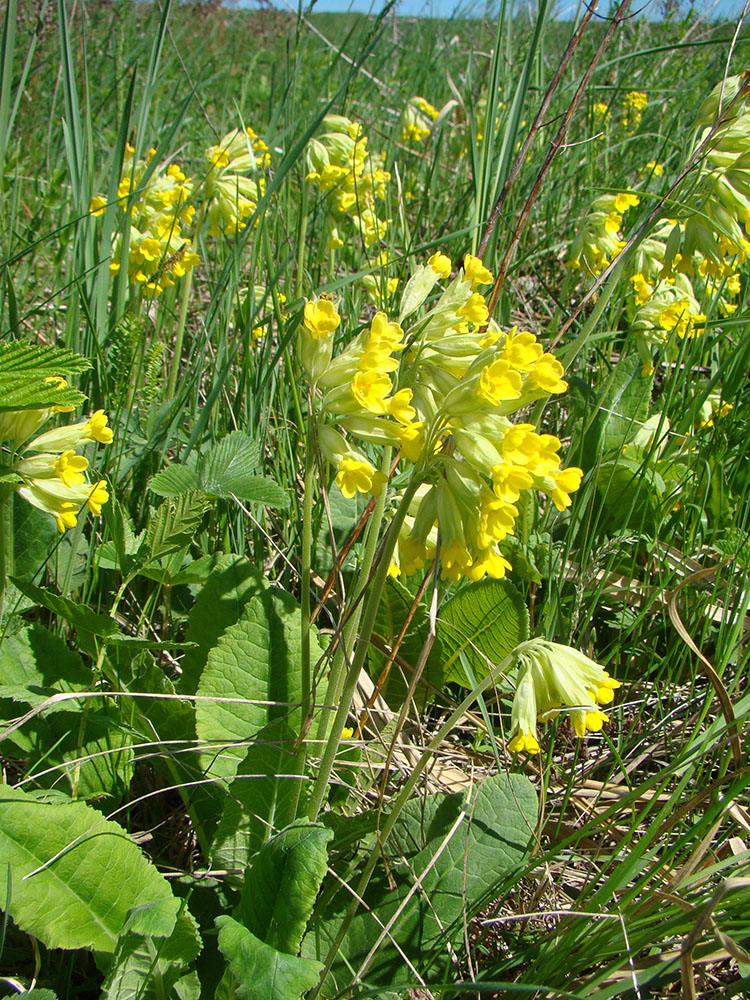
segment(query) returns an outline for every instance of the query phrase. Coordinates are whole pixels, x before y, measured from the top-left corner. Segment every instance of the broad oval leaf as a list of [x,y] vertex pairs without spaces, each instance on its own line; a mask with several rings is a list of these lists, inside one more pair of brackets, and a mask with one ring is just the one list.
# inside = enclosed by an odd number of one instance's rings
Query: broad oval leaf
[[[265,591],[251,600],[236,623],[228,628],[210,652],[198,687],[196,709],[196,727],[199,738],[219,744],[215,753],[204,755],[212,774],[225,777],[233,775],[244,755],[244,748],[221,747],[236,740],[239,744],[253,738],[267,723],[284,718],[295,732],[299,731],[301,692],[300,667],[301,658],[300,607],[285,591],[273,588]],[[316,643],[311,636],[311,657],[313,664],[322,654]]]
[[153,476],[149,482],[149,489],[158,496],[168,497],[198,489],[200,485],[196,471],[187,465],[172,464],[161,470]]
[[22,930],[35,936],[49,948],[89,948],[108,953],[114,952],[121,931],[132,907],[173,897],[169,885],[116,823],[105,820],[100,812],[79,801],[53,804],[9,786],[0,787],[0,900],[10,899],[9,913]]
[[445,682],[455,682],[469,688],[473,687],[459,661],[465,655],[477,682],[487,676],[512,650],[529,636],[528,610],[519,591],[508,580],[483,580],[468,585],[442,607],[437,622],[437,634],[442,653]]

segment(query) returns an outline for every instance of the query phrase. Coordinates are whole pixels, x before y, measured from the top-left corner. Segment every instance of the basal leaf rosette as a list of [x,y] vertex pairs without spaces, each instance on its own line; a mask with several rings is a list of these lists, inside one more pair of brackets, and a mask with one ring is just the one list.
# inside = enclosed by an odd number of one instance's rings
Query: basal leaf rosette
[[[413,274],[403,291],[398,323],[381,311],[340,350],[334,351],[334,335],[342,321],[334,302],[326,297],[307,302],[299,342],[300,360],[315,393],[317,436],[322,456],[335,468],[335,481],[347,497],[360,493],[378,497],[386,481],[381,448],[399,449],[399,476],[408,508],[390,566],[391,573],[409,575],[424,568],[438,552],[443,579],[502,577],[510,566],[498,546],[513,531],[521,492],[532,489],[542,492],[562,511],[571,504],[570,495],[580,486],[582,470],[562,467],[559,439],[527,422],[514,423],[513,416],[534,402],[566,391],[562,365],[529,331],[503,330],[491,320],[480,288],[494,279],[480,259],[469,254],[452,280],[449,257],[437,252]],[[436,297],[433,293],[440,281],[446,285]],[[400,503],[399,489],[394,489],[393,503]]]

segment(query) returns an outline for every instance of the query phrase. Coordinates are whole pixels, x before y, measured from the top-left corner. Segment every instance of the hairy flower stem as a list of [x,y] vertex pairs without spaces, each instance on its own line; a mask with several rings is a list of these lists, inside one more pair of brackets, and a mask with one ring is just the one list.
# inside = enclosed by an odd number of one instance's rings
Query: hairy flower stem
[[352,895],[352,901],[344,916],[340,927],[325,959],[324,967],[319,984],[308,996],[308,1000],[315,1000],[331,968],[339,949],[362,898],[377,863],[382,854],[382,850],[403,808],[410,797],[425,768],[431,760],[443,741],[478,697],[497,682],[497,678],[511,666],[512,654],[507,657],[476,686],[457,707],[443,724],[425,749],[395,801],[393,807],[380,832],[377,845],[372,851],[367,864]]
[[[302,691],[301,708],[301,733],[304,733],[311,715],[311,696],[312,684],[310,646],[311,609],[310,605],[312,530],[312,508],[315,471],[313,429],[311,421],[309,437],[307,442],[303,505],[302,544],[302,556],[300,574],[301,636],[301,687]],[[307,742],[303,737],[297,747],[295,773],[302,775],[304,771],[307,749]],[[302,782],[295,782],[293,795],[295,800],[291,812],[292,817],[296,814]]]
[[[189,301],[192,285],[192,279],[194,268],[190,267],[185,275],[181,291],[179,314],[172,361],[169,374],[165,398],[170,401],[174,396],[178,377]],[[201,229],[204,217],[204,205],[201,205],[190,250],[192,253],[196,253]]]
[[419,480],[415,479],[408,486],[384,538],[372,581],[368,588],[368,597],[363,614],[359,634],[351,663],[346,674],[342,693],[338,702],[338,707],[313,788],[307,816],[314,821],[318,816],[326,795],[335,757],[350,710],[360,673],[365,661],[377,613],[386,583],[388,570],[400,530],[417,487]]
[[[383,489],[375,504],[369,524],[362,563],[353,592],[355,597],[351,604],[333,660],[323,706],[320,713],[316,737],[317,743],[322,743],[326,738],[329,717],[332,710],[331,706],[338,704],[344,679],[344,673],[359,625],[362,612],[362,598],[369,581],[386,502],[386,490]],[[386,475],[390,473],[391,448],[385,448],[381,469]]]

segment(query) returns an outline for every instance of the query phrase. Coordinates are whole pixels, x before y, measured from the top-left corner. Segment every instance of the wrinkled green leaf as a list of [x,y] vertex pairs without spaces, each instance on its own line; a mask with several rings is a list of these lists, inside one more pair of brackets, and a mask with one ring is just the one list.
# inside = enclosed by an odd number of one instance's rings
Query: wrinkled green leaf
[[202,491],[198,490],[169,497],[160,505],[150,518],[147,526],[144,540],[138,554],[140,560],[143,565],[155,561],[178,551],[189,545],[207,510],[211,505],[209,499]]
[[228,554],[217,559],[196,599],[190,612],[186,640],[195,643],[195,647],[187,651],[182,662],[182,675],[179,686],[181,691],[190,694],[195,693],[210,650],[214,647],[226,628],[237,621],[247,603],[264,589],[265,584],[261,571],[243,556]]
[[283,830],[266,843],[246,871],[241,900],[233,915],[258,938],[279,951],[290,954],[297,954],[320,887],[327,870],[327,845],[333,836],[332,832],[321,824],[299,819]]
[[186,493],[200,488],[200,483],[195,469],[184,465],[172,464],[161,470],[153,476],[149,483],[149,489],[158,496],[167,497],[174,496],[181,493]]
[[172,897],[169,885],[116,823],[104,819],[101,813],[81,802],[49,804],[10,786],[0,786],[0,854],[5,862],[0,867],[0,901],[7,898],[9,872],[11,881],[10,914],[22,930],[35,936],[49,948],[90,948],[113,953],[131,907]]
[[219,948],[228,961],[229,969],[236,980],[235,993],[242,1000],[297,1000],[317,984],[323,967],[319,962],[282,953],[261,941],[239,923],[228,916],[219,916],[216,921],[219,932]]
[[482,679],[495,667],[520,643],[529,638],[528,612],[520,592],[508,581],[491,579],[469,584],[443,606],[437,620],[437,636],[442,651],[443,669],[446,682],[456,682],[467,688],[471,686],[459,661],[460,652],[467,657],[477,682]]
[[[300,608],[291,596],[276,588],[266,590],[248,603],[236,623],[228,627],[208,656],[198,689],[199,699],[196,704],[196,728],[200,739],[224,744],[238,741],[238,749],[230,747],[212,754],[207,750],[204,757],[213,775],[232,776],[245,754],[244,741],[254,738],[261,729],[273,720],[284,719],[297,732],[300,722],[301,683],[299,666],[301,661]],[[311,644],[311,656],[314,663],[322,654],[313,636]],[[229,702],[211,699],[237,699]]]

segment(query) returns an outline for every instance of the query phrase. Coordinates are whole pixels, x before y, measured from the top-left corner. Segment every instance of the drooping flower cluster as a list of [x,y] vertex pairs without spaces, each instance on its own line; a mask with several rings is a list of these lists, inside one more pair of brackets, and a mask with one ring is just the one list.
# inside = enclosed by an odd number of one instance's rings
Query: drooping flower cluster
[[605,269],[620,252],[625,244],[620,232],[623,216],[629,208],[637,206],[640,200],[633,192],[621,192],[620,193],[603,195],[595,200],[572,245],[567,266],[577,270],[586,270],[595,275]]
[[512,707],[509,749],[514,752],[526,751],[538,753],[537,721],[550,721],[565,709],[570,716],[577,736],[583,737],[587,731],[598,732],[609,718],[600,708],[614,700],[614,691],[621,685],[598,664],[574,648],[535,637],[519,645],[512,653],[518,666],[516,689]]
[[[112,443],[113,435],[103,410],[95,411],[87,420],[49,430],[29,440],[53,412],[70,411],[73,407],[53,407],[44,409],[10,411],[0,414],[0,441],[8,441],[14,454],[11,462],[2,472],[16,482],[15,491],[27,502],[53,516],[61,533],[75,525],[80,511],[86,506],[94,516],[100,515],[102,506],[109,498],[104,480],[89,481],[86,476],[88,459],[76,451],[92,441],[107,444]],[[66,380],[54,377],[54,381],[64,385]]]
[[[492,275],[479,259],[469,254],[451,281],[451,260],[439,251],[415,271],[403,290],[398,323],[382,312],[334,357],[332,344],[341,319],[331,299],[322,298],[307,303],[300,342],[301,362],[320,399],[318,436],[321,452],[336,467],[336,481],[346,497],[358,492],[378,495],[387,479],[355,441],[400,449],[402,468],[410,472],[410,508],[394,555],[392,572],[409,574],[423,567],[435,554],[439,530],[441,570],[445,579],[502,577],[509,565],[497,546],[513,529],[520,492],[533,488],[545,493],[561,511],[570,504],[570,494],[580,486],[582,471],[576,468],[561,469],[560,441],[552,435],[538,433],[532,423],[513,424],[510,416],[534,401],[566,391],[562,365],[528,331],[502,330],[489,318],[485,299],[477,287],[492,282]],[[425,313],[423,306],[441,279],[448,285]],[[403,324],[410,319],[411,333],[405,334]]]
[[[129,223],[126,229],[127,251],[127,270],[129,281],[142,287],[151,294],[159,294],[201,261],[190,249],[190,243],[183,235],[182,226],[191,226],[195,210],[191,200],[195,189],[176,162],[153,165],[154,149],[150,149],[146,157],[135,161],[133,145],[127,144],[117,193],[119,209],[126,215]],[[114,274],[121,270],[124,247],[123,232],[118,232],[113,243],[110,269]],[[90,211],[95,216],[102,215],[107,207],[106,199],[99,194],[91,200]]]
[[409,142],[420,143],[431,134],[432,126],[440,113],[424,97],[416,96],[410,99],[404,109],[402,120],[400,138],[402,142]]
[[221,233],[232,235],[237,233],[256,209],[258,200],[264,189],[264,178],[257,173],[269,165],[271,157],[266,144],[249,126],[243,129],[237,128],[226,134],[217,145],[211,146],[206,152],[209,169],[204,182],[203,193],[206,214],[209,222],[209,235],[217,236]]
[[[117,207],[123,218],[113,241],[110,270],[117,274],[123,267],[123,254],[127,254],[128,281],[155,296],[160,294],[201,262],[195,250],[197,237],[187,237],[184,230],[208,220],[208,235],[234,235],[252,214],[264,189],[264,177],[259,173],[269,165],[270,157],[266,143],[248,126],[234,129],[206,151],[208,168],[202,183],[187,177],[175,161],[154,164],[155,149],[150,149],[145,158],[136,160],[134,147],[127,143],[117,195]],[[94,217],[103,215],[107,207],[107,199],[97,194],[91,201],[89,210]]]
[[307,171],[306,180],[324,195],[328,212],[327,227],[328,234],[327,249],[340,249],[345,244],[338,231],[338,224],[346,219],[352,220],[360,233],[366,248],[384,238],[390,220],[379,217],[376,204],[385,200],[390,174],[384,169],[382,154],[368,153],[367,140],[359,124],[339,115],[328,115],[323,120],[328,132],[309,142],[306,155]]
[[[681,199],[677,217],[662,221],[651,235],[637,246],[625,274],[631,288],[627,306],[628,320],[647,372],[653,368],[652,348],[657,347],[674,356],[679,338],[702,336],[709,316],[729,316],[737,309],[733,300],[740,294],[740,270],[750,256],[746,229],[750,222],[750,100],[740,100],[735,114],[718,129],[701,160],[699,177]],[[621,232],[623,198],[631,199],[628,207],[638,204],[637,194],[598,197],[572,245],[568,262],[570,267],[596,274],[609,265],[626,244]],[[721,87],[717,87],[701,108],[698,117],[698,128],[712,125],[718,112]],[[722,90],[724,107],[739,92],[740,77],[727,79]],[[663,166],[652,160],[640,172],[646,183],[663,175]],[[702,142],[707,133],[697,134],[697,142]]]

